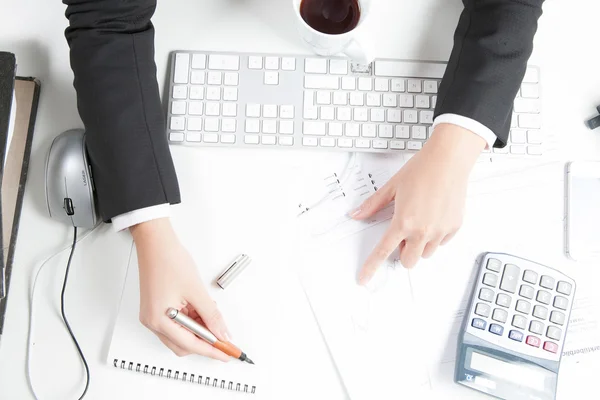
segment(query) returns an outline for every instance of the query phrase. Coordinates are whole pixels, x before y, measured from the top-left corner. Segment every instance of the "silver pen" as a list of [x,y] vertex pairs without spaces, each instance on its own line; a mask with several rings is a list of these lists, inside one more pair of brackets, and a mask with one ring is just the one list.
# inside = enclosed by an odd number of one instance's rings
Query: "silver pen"
[[194,334],[207,342],[216,348],[228,355],[251,364],[255,363],[247,357],[247,355],[231,343],[221,341],[211,332],[206,328],[198,323],[193,319],[173,308],[169,308],[167,311],[167,316]]

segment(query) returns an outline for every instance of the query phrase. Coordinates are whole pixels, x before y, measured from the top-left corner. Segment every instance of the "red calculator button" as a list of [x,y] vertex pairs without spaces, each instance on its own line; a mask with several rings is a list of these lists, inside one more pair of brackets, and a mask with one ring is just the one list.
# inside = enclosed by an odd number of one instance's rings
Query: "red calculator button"
[[526,343],[531,346],[538,347],[540,346],[541,342],[539,338],[535,336],[528,336],[526,340]]
[[557,353],[558,349],[558,345],[557,344],[553,342],[548,341],[544,343],[543,348],[545,350],[553,353]]

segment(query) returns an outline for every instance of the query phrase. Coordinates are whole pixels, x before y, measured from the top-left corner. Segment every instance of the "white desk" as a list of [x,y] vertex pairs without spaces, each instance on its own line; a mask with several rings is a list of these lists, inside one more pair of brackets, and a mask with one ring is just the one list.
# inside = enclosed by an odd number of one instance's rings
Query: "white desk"
[[[62,5],[55,1],[3,1],[0,29],[0,48],[18,54],[18,75],[34,75],[42,81],[42,90],[12,281],[5,331],[0,343],[0,398],[31,399],[25,375],[28,287],[31,271],[47,255],[70,242],[71,229],[49,220],[46,213],[43,187],[44,157],[53,137],[66,129],[82,126],[77,113],[67,46],[62,33],[67,24]],[[597,50],[599,4],[592,0],[581,0],[575,8],[572,2],[548,1],[541,21],[532,62],[542,67],[545,125],[559,134],[565,158],[600,158],[600,132],[589,132],[582,121],[591,116],[600,102],[600,55]],[[177,398],[175,394],[192,395],[186,385],[122,372],[106,365],[104,360],[118,303],[129,246],[128,234],[113,234],[107,229],[79,246],[68,292],[68,312],[71,323],[89,360],[93,374],[88,399]],[[296,35],[290,0],[161,0],[154,18],[157,33],[156,52],[159,81],[164,82],[168,52],[177,49],[236,50],[291,53],[306,52]],[[411,1],[375,0],[365,34],[375,56],[444,60],[450,55],[454,27],[462,6],[461,1],[433,0]],[[48,266],[37,295],[37,329],[33,373],[37,391],[46,399],[72,399],[80,391],[81,367],[57,313],[59,289],[66,257],[65,253]],[[290,301],[290,311],[304,327],[296,364],[274,372],[276,399],[317,398],[342,399],[346,396],[306,304],[298,299]],[[298,164],[303,158],[317,156],[293,153],[288,162]]]

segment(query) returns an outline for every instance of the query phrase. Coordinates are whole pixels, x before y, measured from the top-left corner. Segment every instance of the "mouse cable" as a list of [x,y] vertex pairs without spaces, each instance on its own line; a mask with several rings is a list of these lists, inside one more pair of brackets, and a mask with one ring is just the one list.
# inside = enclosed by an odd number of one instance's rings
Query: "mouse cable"
[[82,241],[88,237],[99,225],[87,232],[77,240],[77,228],[74,227],[73,243],[65,247],[47,258],[42,262],[33,275],[33,280],[31,286],[30,299],[29,322],[26,366],[28,382],[35,399],[39,400],[34,388],[33,381],[31,375],[31,359],[33,346],[34,316],[34,302],[36,286],[40,273],[48,262],[65,251],[70,248],[71,250],[67,264],[61,294],[61,313],[63,321],[66,326],[73,341],[77,348],[80,357],[84,365],[86,372],[86,383],[85,388],[79,400],[83,398],[88,390],[90,377],[88,365],[79,345],[73,334],[64,312],[64,295],[70,266],[74,252],[77,243]]

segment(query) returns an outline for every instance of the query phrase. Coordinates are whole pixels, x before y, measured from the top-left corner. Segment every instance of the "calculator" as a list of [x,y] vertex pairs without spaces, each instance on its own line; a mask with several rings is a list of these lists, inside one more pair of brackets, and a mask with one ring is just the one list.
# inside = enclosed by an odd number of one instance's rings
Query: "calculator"
[[573,279],[552,268],[511,255],[498,253],[486,253],[482,259],[459,341],[455,373],[455,382],[502,399],[521,400],[540,400],[555,399],[559,365],[576,287]]

